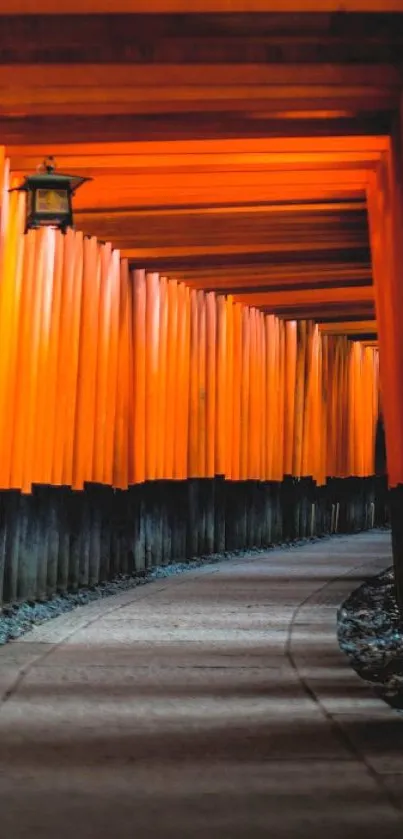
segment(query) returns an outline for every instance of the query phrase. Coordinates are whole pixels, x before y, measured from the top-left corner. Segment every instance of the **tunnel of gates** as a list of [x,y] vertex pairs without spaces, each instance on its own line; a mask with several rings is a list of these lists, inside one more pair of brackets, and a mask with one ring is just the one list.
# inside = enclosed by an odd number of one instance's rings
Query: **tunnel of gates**
[[[378,416],[378,349],[342,336],[323,335],[313,321],[282,320],[213,292],[197,291],[154,272],[132,269],[113,247],[69,229],[66,236],[47,228],[24,235],[24,197],[10,192],[6,165],[2,197],[0,317],[0,581],[2,602],[39,598],[82,585],[92,585],[120,573],[139,573],[152,566],[197,555],[256,546],[338,531],[350,532],[386,522],[384,476],[375,476],[375,441]],[[374,183],[373,221],[380,212],[386,236],[393,221],[377,203],[385,193]],[[387,437],[395,419],[383,390]],[[375,272],[386,274],[374,233]],[[377,303],[382,337],[382,302]]]

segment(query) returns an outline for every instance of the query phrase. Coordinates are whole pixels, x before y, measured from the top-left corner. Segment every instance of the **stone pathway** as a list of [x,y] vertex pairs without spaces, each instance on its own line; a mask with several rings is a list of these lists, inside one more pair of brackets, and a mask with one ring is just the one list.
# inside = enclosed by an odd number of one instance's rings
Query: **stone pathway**
[[0,801],[1,835],[10,839],[207,839],[290,839],[294,837],[384,839],[403,836],[403,717],[376,698],[351,670],[336,641],[336,607],[366,577],[391,564],[389,534],[371,533],[314,543],[298,549],[254,555],[171,578],[83,608],[48,623],[0,650]]

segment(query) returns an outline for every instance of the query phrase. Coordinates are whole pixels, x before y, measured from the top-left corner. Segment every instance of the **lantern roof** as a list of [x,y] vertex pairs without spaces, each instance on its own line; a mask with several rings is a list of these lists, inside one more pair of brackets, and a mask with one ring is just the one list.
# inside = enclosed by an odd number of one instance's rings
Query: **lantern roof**
[[85,182],[92,180],[92,178],[64,173],[56,170],[56,166],[53,157],[47,157],[38,168],[36,172],[25,176],[24,182],[16,189],[19,191],[29,191],[36,187],[43,187],[44,183],[49,187],[53,186],[59,188],[64,186],[69,188],[72,194]]

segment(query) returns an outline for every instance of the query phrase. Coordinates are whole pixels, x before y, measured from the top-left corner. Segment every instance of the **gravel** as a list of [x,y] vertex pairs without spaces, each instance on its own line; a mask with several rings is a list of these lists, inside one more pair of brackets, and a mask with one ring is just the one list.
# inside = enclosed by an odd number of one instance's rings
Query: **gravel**
[[[69,611],[97,600],[119,594],[156,580],[173,576],[205,566],[210,565],[243,556],[267,552],[269,548],[265,547],[234,551],[192,558],[184,562],[176,562],[166,566],[153,568],[139,573],[133,576],[125,575],[120,575],[111,581],[104,582],[94,586],[81,588],[77,591],[59,593],[51,596],[48,600],[41,602],[34,601],[5,605],[0,615],[0,646],[30,631],[34,627]],[[305,544],[310,541],[314,542],[320,539],[333,537],[315,537],[311,539],[301,539],[268,547],[279,549],[291,549]]]
[[393,568],[377,576],[368,580],[352,593],[339,610],[338,617],[338,636],[340,647],[347,655],[353,668],[374,689],[375,693],[395,708],[403,711],[403,628],[395,596]]

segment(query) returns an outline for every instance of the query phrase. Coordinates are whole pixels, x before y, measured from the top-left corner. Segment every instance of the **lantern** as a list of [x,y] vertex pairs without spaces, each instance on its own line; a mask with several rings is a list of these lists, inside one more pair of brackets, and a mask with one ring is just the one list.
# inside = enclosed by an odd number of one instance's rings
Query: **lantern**
[[64,234],[68,227],[73,227],[72,197],[78,188],[85,182],[92,179],[73,175],[64,174],[57,171],[53,157],[48,157],[34,174],[27,176],[23,184],[15,189],[27,192],[25,232],[45,226],[60,229]]

